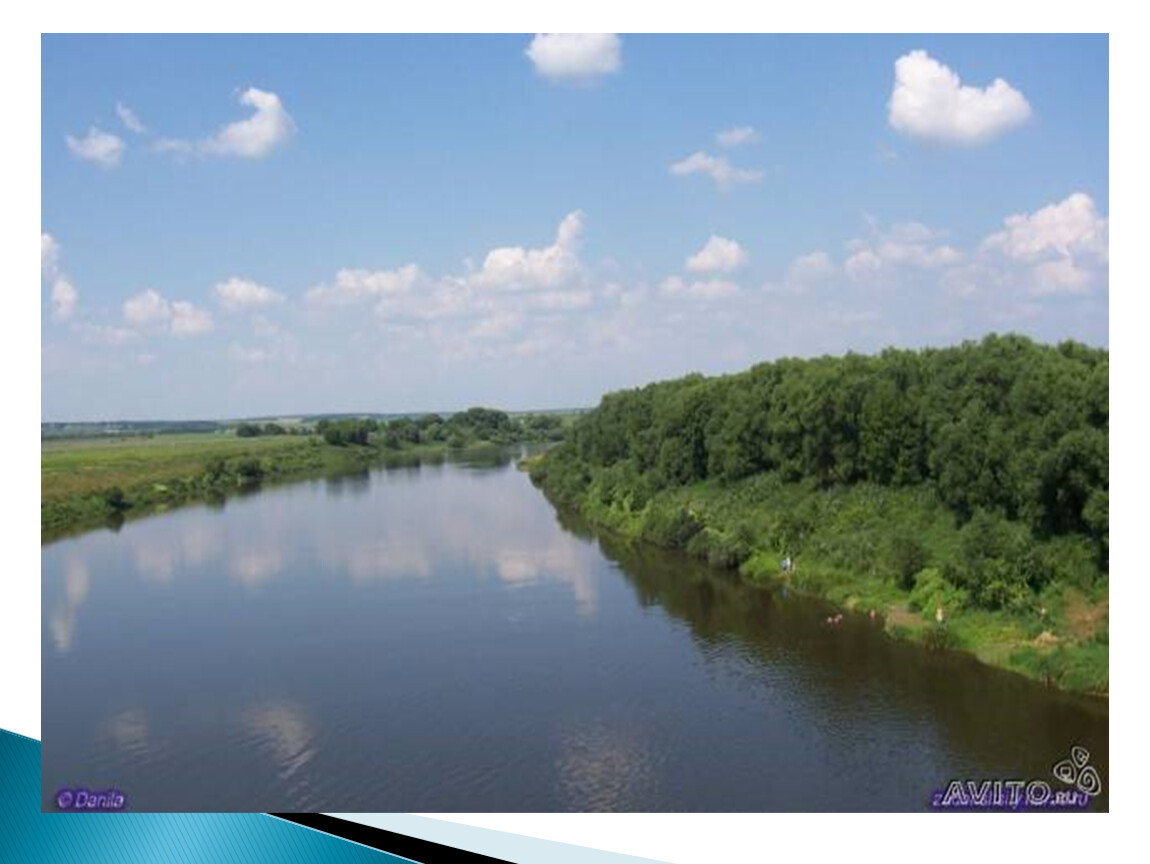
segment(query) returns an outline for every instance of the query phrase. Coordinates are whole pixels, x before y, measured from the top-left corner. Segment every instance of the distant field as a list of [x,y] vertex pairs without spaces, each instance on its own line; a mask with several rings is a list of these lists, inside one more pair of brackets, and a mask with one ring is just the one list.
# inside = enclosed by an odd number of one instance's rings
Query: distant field
[[176,478],[198,473],[212,459],[262,458],[308,447],[308,438],[290,436],[239,438],[232,434],[210,433],[190,433],[143,437],[76,439],[42,442],[41,453],[42,483],[42,505],[65,500],[73,496],[93,494],[114,487],[127,489],[145,484],[164,483]]
[[446,420],[434,416],[418,421],[397,417],[388,423],[357,418],[318,422],[309,435],[289,423],[259,424],[245,422],[227,430],[143,432],[135,434],[99,434],[88,437],[41,437],[41,542],[75,532],[112,524],[197,500],[213,500],[254,485],[360,468],[378,459],[440,454],[466,446],[556,440],[572,419],[570,415],[518,415],[513,419],[502,411],[478,408],[456,413]]

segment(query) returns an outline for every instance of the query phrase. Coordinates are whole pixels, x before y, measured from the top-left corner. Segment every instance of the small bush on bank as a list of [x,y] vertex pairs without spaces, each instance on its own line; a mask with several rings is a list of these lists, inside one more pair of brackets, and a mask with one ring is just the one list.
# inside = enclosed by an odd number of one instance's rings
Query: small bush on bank
[[923,644],[931,650],[941,650],[954,649],[960,647],[960,641],[955,633],[944,623],[933,623],[923,630],[920,638]]
[[235,472],[241,481],[247,483],[255,482],[261,479],[264,473],[262,466],[259,460],[252,458],[248,458],[239,461],[235,467]]
[[930,564],[930,556],[928,550],[913,536],[908,533],[899,533],[890,538],[888,555],[890,559],[892,571],[899,587],[906,592],[913,589],[917,575]]
[[937,609],[942,608],[945,614],[952,614],[966,607],[969,601],[969,595],[965,590],[958,588],[946,580],[938,568],[927,568],[917,574],[914,587],[909,596],[909,605],[912,610],[933,615]]
[[644,537],[659,545],[680,549],[685,548],[690,540],[703,529],[702,523],[686,507],[680,505],[650,506],[643,521],[642,533]]
[[122,489],[118,486],[113,486],[104,492],[103,497],[104,504],[113,511],[118,512],[128,509],[131,505]]
[[686,550],[692,556],[706,561],[709,565],[727,569],[736,569],[750,557],[751,549],[748,544],[736,536],[706,528],[695,534],[687,543]]

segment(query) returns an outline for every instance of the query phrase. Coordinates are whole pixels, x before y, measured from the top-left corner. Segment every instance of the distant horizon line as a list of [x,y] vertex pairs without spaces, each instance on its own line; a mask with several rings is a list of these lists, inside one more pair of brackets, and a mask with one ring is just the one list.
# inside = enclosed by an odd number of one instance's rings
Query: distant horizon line
[[593,406],[567,406],[555,408],[534,408],[510,409],[492,405],[477,405],[450,410],[368,411],[337,411],[285,412],[237,416],[166,418],[149,417],[145,418],[106,418],[92,419],[40,420],[41,426],[93,425],[196,424],[220,424],[259,421],[272,422],[277,420],[294,419],[305,420],[338,417],[356,417],[397,418],[433,415],[450,416],[478,407],[502,411],[510,415],[572,413],[592,410]]

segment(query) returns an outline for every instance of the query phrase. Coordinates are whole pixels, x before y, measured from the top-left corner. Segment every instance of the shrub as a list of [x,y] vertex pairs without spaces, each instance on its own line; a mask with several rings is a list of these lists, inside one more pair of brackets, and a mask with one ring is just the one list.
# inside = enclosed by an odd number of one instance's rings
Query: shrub
[[928,649],[935,650],[953,649],[959,647],[959,640],[946,624],[932,623],[922,632],[922,642]]
[[1072,534],[1053,538],[1035,546],[1035,566],[1031,574],[1034,589],[1039,590],[1047,584],[1055,582],[1087,590],[1092,587],[1099,575],[1096,548],[1089,538],[1076,534]]
[[119,512],[128,509],[131,505],[121,488],[117,486],[113,486],[105,491],[103,495],[103,499],[106,506],[115,512]]
[[645,473],[632,479],[629,485],[629,497],[628,501],[629,507],[632,511],[639,511],[645,508],[656,492],[653,480]]
[[264,472],[261,464],[258,459],[249,458],[239,461],[235,468],[236,473],[242,482],[255,482],[262,478]]
[[710,565],[730,569],[736,569],[750,557],[751,551],[750,547],[737,537],[725,534],[711,533],[712,539],[708,546],[706,558]]
[[655,506],[648,509],[643,525],[643,535],[657,544],[672,548],[684,548],[692,538],[703,529],[702,523],[686,507],[673,505],[669,508]]
[[916,577],[930,562],[929,552],[915,537],[906,533],[901,533],[891,537],[889,555],[892,569],[899,587],[906,592],[914,588]]
[[937,568],[927,568],[919,572],[908,601],[910,608],[916,611],[932,613],[941,606],[945,613],[953,614],[967,605],[969,598],[967,592],[948,582]]
[[205,476],[209,483],[213,483],[217,482],[226,474],[227,468],[225,460],[219,457],[215,457],[208,461],[205,467]]
[[369,441],[370,434],[378,430],[378,423],[372,419],[353,419],[331,420],[326,419],[320,420],[315,427],[318,434],[322,436],[325,442],[333,446],[345,446],[353,444],[366,445]]
[[957,586],[968,590],[977,605],[991,609],[1023,609],[1032,601],[1031,589],[1037,590],[1049,581],[1051,574],[1049,564],[1038,551],[1028,529],[1024,526],[980,509],[961,531],[957,562],[948,562],[945,572],[946,577]]

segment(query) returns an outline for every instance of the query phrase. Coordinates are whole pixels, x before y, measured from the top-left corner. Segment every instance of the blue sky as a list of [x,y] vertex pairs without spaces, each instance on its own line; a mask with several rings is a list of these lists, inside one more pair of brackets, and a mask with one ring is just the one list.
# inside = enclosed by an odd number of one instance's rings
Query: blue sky
[[44,419],[206,417],[347,410],[452,410],[476,403],[521,408],[593,404],[603,391],[693,371],[728,372],[771,357],[948,343],[998,330],[1108,344],[1108,40],[1104,37],[622,37],[42,37],[42,413]]

